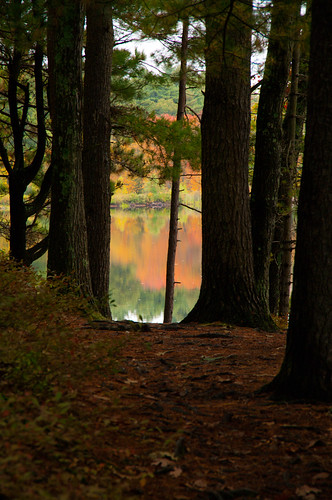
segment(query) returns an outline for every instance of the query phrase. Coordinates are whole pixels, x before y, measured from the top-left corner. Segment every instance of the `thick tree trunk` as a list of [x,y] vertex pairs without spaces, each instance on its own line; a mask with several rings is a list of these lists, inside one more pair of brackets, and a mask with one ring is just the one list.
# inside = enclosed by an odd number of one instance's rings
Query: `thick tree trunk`
[[[181,163],[180,151],[175,151],[174,155],[172,185],[170,214],[169,235],[166,274],[165,306],[164,309],[164,323],[168,323],[172,321],[174,299],[175,273],[175,264],[178,235],[178,222],[179,200],[180,185]],[[177,120],[179,121],[183,119],[185,113],[186,97],[187,65],[188,37],[189,21],[187,17],[183,22],[182,40],[181,49],[181,60],[179,84],[179,94],[177,114]]]
[[202,282],[198,301],[184,321],[220,321],[266,328],[274,326],[265,310],[261,306],[254,288],[254,281],[248,182],[248,163],[250,120],[250,28],[238,19],[250,19],[251,7],[238,2],[232,2],[231,7],[225,0],[219,8],[224,7],[225,17],[210,14],[206,19],[206,84],[202,124]]
[[101,313],[106,316],[111,316],[109,303],[110,259],[110,208],[111,196],[110,175],[111,171],[110,150],[111,113],[110,105],[111,73],[113,43],[112,4],[99,0],[94,0],[88,3],[87,12],[87,39],[84,87],[83,168],[85,209],[88,235],[88,250],[93,294]]
[[331,209],[332,177],[332,129],[331,125],[332,107],[331,95],[332,91],[332,30],[332,3],[324,0],[312,0],[312,25],[308,96],[308,109],[303,169],[299,201],[297,241],[294,274],[294,284],[285,358],[279,374],[266,389],[273,390],[276,396],[283,398],[306,398],[332,401],[332,367],[331,363],[332,343],[332,289],[331,285],[332,273],[332,213]]
[[87,248],[87,240],[83,193],[82,164],[81,69],[83,14],[81,2],[69,0],[49,0],[49,50],[48,57],[50,73],[50,96],[51,100],[53,141],[52,148],[52,170],[51,209],[49,238],[48,273],[52,275],[71,275],[80,285],[87,294],[91,294],[91,284]]
[[282,113],[291,59],[291,39],[280,35],[281,27],[283,34],[286,30],[290,36],[290,27],[293,21],[292,12],[289,7],[290,1],[278,0],[273,4],[270,38],[263,81],[261,86],[256,128],[255,161],[251,195],[251,208],[254,267],[256,287],[266,310],[269,311],[269,273],[271,250],[277,207],[281,162]]

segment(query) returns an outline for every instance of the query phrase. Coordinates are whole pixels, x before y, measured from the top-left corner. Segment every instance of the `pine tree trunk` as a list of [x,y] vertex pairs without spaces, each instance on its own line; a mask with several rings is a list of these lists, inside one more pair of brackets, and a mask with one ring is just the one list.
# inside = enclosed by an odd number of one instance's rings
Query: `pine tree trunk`
[[[172,320],[174,297],[175,262],[178,237],[178,222],[179,200],[181,165],[181,156],[179,151],[175,151],[174,155],[172,185],[170,214],[169,235],[166,274],[165,306],[164,309],[164,323],[170,323]],[[187,17],[183,22],[183,26],[181,50],[181,61],[179,85],[179,94],[177,114],[177,120],[179,121],[183,119],[185,111],[186,97],[187,63],[188,38],[189,21]]]
[[110,258],[110,206],[111,198],[110,175],[111,171],[110,150],[111,113],[110,105],[111,73],[113,42],[112,5],[103,1],[93,0],[87,5],[87,35],[84,92],[84,124],[83,163],[84,195],[88,237],[88,250],[93,294],[100,312],[106,316],[111,316],[109,302]]
[[294,47],[291,89],[289,97],[289,102],[283,124],[282,159],[281,177],[278,198],[278,207],[279,211],[275,227],[274,240],[272,247],[272,258],[270,266],[270,310],[273,314],[287,317],[289,310],[289,297],[294,246],[293,242],[294,236],[294,199],[296,192],[296,184],[297,164],[301,147],[306,111],[307,77],[307,61],[305,52],[303,51],[298,64],[297,60],[300,55],[300,42],[297,42]]
[[268,329],[274,327],[269,317],[262,308],[254,289],[254,278],[248,184],[248,165],[250,118],[250,28],[238,18],[249,19],[251,14],[251,6],[233,2],[231,8],[226,1],[221,2],[220,11],[227,12],[224,17],[217,13],[206,18],[206,83],[204,105],[202,120],[202,282],[198,301],[184,321],[220,321],[253,326],[259,326]]
[[261,87],[256,127],[255,162],[251,196],[252,235],[253,241],[254,267],[256,287],[266,310],[269,311],[269,274],[271,250],[277,209],[278,193],[281,165],[282,113],[291,59],[291,39],[279,36],[281,28],[289,33],[293,19],[290,10],[285,7],[283,0],[279,0],[273,4],[270,37],[263,81]]
[[332,289],[331,285],[332,273],[332,239],[331,234],[332,220],[331,200],[332,186],[332,130],[330,120],[332,113],[332,102],[330,98],[332,91],[332,54],[330,49],[332,44],[332,3],[324,0],[312,0],[312,24],[308,95],[308,109],[303,169],[299,200],[297,240],[294,273],[294,284],[285,358],[279,374],[266,389],[273,390],[277,397],[284,398],[332,400],[332,368],[331,363],[332,341]]
[[82,161],[82,147],[81,64],[83,24],[83,12],[81,2],[68,0],[49,0],[49,51],[48,56],[50,75],[50,97],[51,101],[53,141],[52,148],[52,170],[51,207],[48,262],[48,273],[52,275],[65,275],[73,277],[87,294],[91,294],[91,283],[88,260],[86,227],[83,194]]
[[287,139],[284,148],[286,150],[285,165],[285,170],[282,174],[282,189],[280,198],[280,202],[284,213],[283,218],[281,245],[282,253],[280,283],[280,293],[279,316],[284,317],[288,316],[290,304],[290,296],[291,278],[293,263],[293,253],[294,247],[293,243],[294,233],[294,208],[293,204],[294,186],[296,178],[297,163],[299,154],[299,141],[302,136],[304,121],[303,115],[297,116],[303,106],[303,97],[302,100],[302,106],[298,105],[300,62],[300,42],[295,43],[292,67],[292,76],[291,93],[289,101],[289,118],[287,126]]

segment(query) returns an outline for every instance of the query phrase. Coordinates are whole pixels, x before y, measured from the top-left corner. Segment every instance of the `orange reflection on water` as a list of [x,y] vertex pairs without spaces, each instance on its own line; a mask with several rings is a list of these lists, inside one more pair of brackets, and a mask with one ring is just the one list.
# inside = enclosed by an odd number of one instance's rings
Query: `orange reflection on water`
[[[146,288],[153,290],[162,290],[165,286],[165,280],[168,237],[168,211],[145,210],[132,212],[116,210],[112,212],[111,243],[111,263],[126,266],[134,266],[136,277]],[[179,232],[179,239],[176,262],[175,281],[181,282],[181,286],[189,290],[200,288],[201,276],[200,268],[201,258],[201,238],[200,215],[186,215],[181,221],[181,214],[179,223],[182,228]]]

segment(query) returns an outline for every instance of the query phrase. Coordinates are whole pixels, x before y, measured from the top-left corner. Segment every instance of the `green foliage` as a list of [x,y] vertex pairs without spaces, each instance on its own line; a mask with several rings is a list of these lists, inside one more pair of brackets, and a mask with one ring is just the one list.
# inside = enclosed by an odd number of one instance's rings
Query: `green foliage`
[[[178,93],[179,93],[177,80],[178,76],[177,71],[172,70],[168,82],[163,81],[161,85],[153,82],[149,83],[142,89],[141,96],[136,99],[136,104],[149,112],[155,112],[156,115],[161,115],[166,114],[176,116],[177,112]],[[199,80],[198,82],[189,83],[187,91],[186,108],[187,113],[190,115],[194,112],[200,115],[203,108],[204,97],[202,92],[203,84]]]
[[114,49],[112,63],[112,80],[111,84],[112,92],[111,96],[113,104],[121,102],[127,103],[135,99],[139,99],[143,94],[143,90],[148,84],[152,85],[157,83],[162,84],[165,79],[150,72],[144,67],[145,54],[136,50],[134,56],[127,49]]
[[152,114],[146,114],[137,111],[136,115],[124,114],[119,121],[121,125],[134,140],[117,137],[113,147],[113,157],[119,167],[118,172],[123,166],[132,171],[133,175],[145,176],[152,171],[157,172],[161,183],[171,179],[174,175],[173,166],[175,151],[179,152],[183,161],[188,161],[193,170],[198,170],[200,166],[200,128],[196,122],[191,120],[185,120],[177,121],[168,116],[156,117]]

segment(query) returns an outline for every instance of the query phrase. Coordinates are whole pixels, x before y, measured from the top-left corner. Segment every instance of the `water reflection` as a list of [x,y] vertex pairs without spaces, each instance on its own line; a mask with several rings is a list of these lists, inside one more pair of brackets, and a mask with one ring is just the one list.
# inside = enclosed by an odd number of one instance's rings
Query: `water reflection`
[[[153,322],[162,322],[163,318],[169,215],[168,210],[152,210],[143,209],[126,211],[115,209],[112,212],[111,235],[111,269],[110,288],[111,296],[118,307],[112,307],[112,314],[114,319],[131,319],[137,321],[141,315],[144,321]],[[180,227],[175,272],[175,281],[181,283],[176,285],[174,306],[173,321],[181,321],[191,309],[197,300],[201,278],[201,222],[200,215],[184,208],[180,211],[179,218]],[[34,268],[45,275],[47,256],[45,255],[34,264]]]
[[[112,311],[114,319],[132,319],[136,320],[141,316],[144,321],[155,322],[161,322],[163,318],[165,277],[168,235],[168,210],[140,210],[130,211],[112,210],[111,269],[111,294],[117,305]],[[190,311],[197,299],[199,291],[201,276],[200,270],[201,254],[201,238],[200,215],[183,208],[180,212],[179,220],[181,228],[177,253],[175,277],[175,281],[181,283],[176,285],[173,321],[180,321]]]

